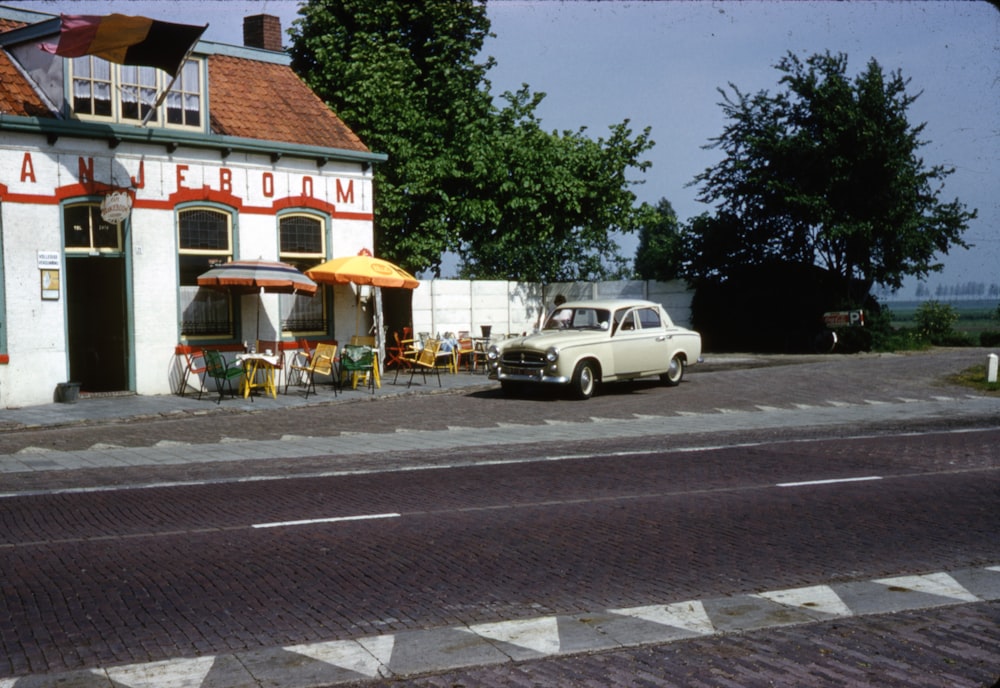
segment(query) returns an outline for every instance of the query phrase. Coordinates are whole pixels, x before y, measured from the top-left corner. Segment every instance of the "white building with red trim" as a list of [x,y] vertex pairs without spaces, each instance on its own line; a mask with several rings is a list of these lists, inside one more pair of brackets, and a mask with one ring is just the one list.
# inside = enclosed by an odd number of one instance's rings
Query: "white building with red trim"
[[[208,347],[231,351],[256,338],[281,341],[290,348],[299,340],[326,341],[356,334],[357,302],[351,286],[323,287],[316,298],[271,294],[248,298],[197,287],[196,276],[222,260],[259,258],[293,263],[303,270],[331,258],[373,248],[372,166],[386,157],[370,151],[291,70],[289,58],[281,51],[281,31],[274,16],[248,17],[244,28],[248,47],[199,41],[162,104],[153,109],[156,96],[169,85],[169,75],[154,68],[117,65],[95,57],[61,58],[38,49],[39,43],[57,40],[60,24],[57,16],[0,7],[0,408],[50,403],[61,383],[78,381],[84,393],[164,394],[177,391],[184,351]],[[123,220],[101,211],[102,202],[121,205],[127,199]]]

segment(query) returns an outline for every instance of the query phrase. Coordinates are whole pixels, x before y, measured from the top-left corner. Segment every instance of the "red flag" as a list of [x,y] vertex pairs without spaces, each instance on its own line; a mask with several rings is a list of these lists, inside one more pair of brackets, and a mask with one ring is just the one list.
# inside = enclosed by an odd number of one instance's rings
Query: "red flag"
[[86,55],[94,55],[118,64],[156,67],[175,77],[189,51],[207,27],[171,23],[142,17],[112,14],[108,15],[61,15],[62,25],[58,45],[43,44],[41,49],[65,57],[80,57]]

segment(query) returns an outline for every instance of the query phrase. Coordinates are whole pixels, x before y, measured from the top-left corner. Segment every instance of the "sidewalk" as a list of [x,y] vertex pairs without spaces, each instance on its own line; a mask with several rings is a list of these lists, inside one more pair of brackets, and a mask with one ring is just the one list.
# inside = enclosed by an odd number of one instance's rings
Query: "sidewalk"
[[276,398],[256,394],[253,400],[225,395],[221,402],[212,382],[199,401],[197,392],[190,387],[184,397],[176,394],[147,396],[127,393],[82,395],[76,403],[56,403],[0,410],[0,432],[17,429],[60,426],[146,418],[267,411],[295,407],[362,402],[407,395],[448,393],[480,387],[489,388],[499,385],[484,374],[465,372],[440,374],[441,387],[433,374],[423,378],[418,372],[409,387],[410,375],[403,370],[397,378],[395,370],[386,370],[381,386],[372,391],[365,387],[351,389],[349,385],[336,395],[330,384],[318,379],[316,390],[306,398],[304,386],[289,386],[287,395],[281,387]]

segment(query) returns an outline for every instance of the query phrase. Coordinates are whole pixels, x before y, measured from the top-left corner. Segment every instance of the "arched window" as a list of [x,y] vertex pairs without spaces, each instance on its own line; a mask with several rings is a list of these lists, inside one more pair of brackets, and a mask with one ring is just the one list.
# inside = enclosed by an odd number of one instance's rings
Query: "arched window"
[[[298,214],[287,214],[279,219],[280,260],[296,266],[303,272],[321,263],[326,259],[325,224],[324,220],[314,215]],[[326,290],[321,288],[315,296],[281,295],[282,330],[291,332],[297,335],[327,332]]]
[[232,218],[230,213],[208,208],[183,209],[178,212],[178,231],[181,326],[181,335],[189,337],[234,337],[232,298],[227,291],[197,287],[197,278],[215,264],[228,261],[233,257]]

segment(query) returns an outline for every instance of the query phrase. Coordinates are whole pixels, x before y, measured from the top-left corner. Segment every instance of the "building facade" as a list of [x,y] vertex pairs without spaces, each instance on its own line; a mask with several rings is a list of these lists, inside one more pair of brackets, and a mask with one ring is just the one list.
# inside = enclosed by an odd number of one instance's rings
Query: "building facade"
[[386,158],[369,150],[292,71],[281,47],[277,18],[262,15],[245,19],[245,47],[199,41],[171,84],[171,75],[156,68],[115,64],[92,55],[66,59],[38,49],[40,43],[57,41],[61,20],[51,15],[0,7],[0,408],[52,402],[62,383],[78,382],[84,393],[164,394],[177,391],[187,349],[206,347],[235,350],[253,339],[322,341],[355,334],[358,302],[351,286],[322,287],[315,297],[278,294],[240,294],[197,287],[196,277],[217,263],[235,259],[281,260],[305,270],[330,258],[373,249],[372,167]]

